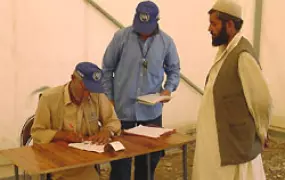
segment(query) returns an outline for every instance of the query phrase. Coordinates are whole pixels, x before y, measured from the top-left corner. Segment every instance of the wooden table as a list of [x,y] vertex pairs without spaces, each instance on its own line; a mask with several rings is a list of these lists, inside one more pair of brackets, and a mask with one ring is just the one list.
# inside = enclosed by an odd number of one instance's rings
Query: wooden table
[[12,161],[15,167],[15,174],[16,180],[19,180],[18,169],[19,167],[29,174],[32,175],[41,174],[41,179],[45,179],[45,174],[69,169],[87,166],[109,162],[115,160],[132,157],[144,154],[147,154],[148,166],[148,179],[150,179],[150,155],[149,153],[176,147],[183,147],[183,158],[182,163],[184,180],[188,180],[187,171],[187,144],[193,140],[192,137],[178,133],[174,133],[174,134],[156,139],[131,135],[122,135],[114,138],[114,140],[119,141],[127,148],[124,151],[99,153],[84,151],[53,143],[45,144],[37,144],[30,146],[0,151],[3,156]]

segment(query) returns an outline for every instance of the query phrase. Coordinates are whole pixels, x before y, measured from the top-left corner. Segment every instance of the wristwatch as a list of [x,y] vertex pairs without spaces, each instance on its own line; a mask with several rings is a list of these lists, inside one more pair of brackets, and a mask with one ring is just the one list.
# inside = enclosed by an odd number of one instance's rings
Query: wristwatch
[[111,136],[112,138],[115,134],[113,131],[109,129]]

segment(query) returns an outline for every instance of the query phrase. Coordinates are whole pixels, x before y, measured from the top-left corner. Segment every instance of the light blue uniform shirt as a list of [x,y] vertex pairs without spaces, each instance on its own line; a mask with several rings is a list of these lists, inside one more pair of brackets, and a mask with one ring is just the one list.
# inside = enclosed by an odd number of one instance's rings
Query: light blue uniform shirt
[[[153,36],[144,41],[139,38],[138,34],[134,32],[132,27],[129,27],[116,32],[112,40],[106,50],[103,60],[103,82],[106,93],[109,99],[114,101],[115,105],[115,110],[120,120],[127,121],[144,121],[154,119],[162,114],[162,103],[159,103],[153,106],[141,104],[136,101],[137,97],[143,95],[155,93],[160,93],[164,88],[172,92],[176,90],[180,80],[180,63],[175,44],[172,39],[167,34],[160,30]],[[144,55],[147,62],[147,68],[144,68],[143,63]],[[166,74],[166,79],[163,89],[162,86],[164,79],[164,71]],[[141,49],[144,51],[142,55]]]

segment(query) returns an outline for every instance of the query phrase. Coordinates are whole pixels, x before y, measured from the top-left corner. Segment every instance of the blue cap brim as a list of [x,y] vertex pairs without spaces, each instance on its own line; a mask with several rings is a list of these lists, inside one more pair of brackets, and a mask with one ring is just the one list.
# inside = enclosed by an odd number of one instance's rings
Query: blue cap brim
[[157,27],[157,21],[150,22],[148,23],[144,23],[140,21],[138,17],[136,17],[134,18],[133,27],[136,32],[148,35],[153,33]]
[[92,80],[89,80],[83,79],[83,82],[85,86],[88,90],[89,91],[92,93],[104,93],[105,91],[104,92],[104,87],[102,85],[100,81],[96,82]]

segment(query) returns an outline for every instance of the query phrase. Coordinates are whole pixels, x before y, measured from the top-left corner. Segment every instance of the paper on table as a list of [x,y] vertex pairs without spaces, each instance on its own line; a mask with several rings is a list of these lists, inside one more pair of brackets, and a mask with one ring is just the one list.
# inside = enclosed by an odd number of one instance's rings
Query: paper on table
[[87,141],[80,143],[70,143],[69,146],[74,148],[88,151],[92,151],[100,153],[104,152],[104,149],[105,145],[101,145],[91,144],[91,142]]
[[122,143],[119,142],[119,141],[116,141],[109,143],[113,148],[116,152],[117,151],[124,150],[125,148]]
[[158,138],[162,135],[166,134],[167,133],[173,132],[176,130],[174,129],[165,128],[157,127],[152,127],[140,125],[139,126],[125,130],[124,130],[126,133],[138,135],[150,137],[154,138]]
[[171,98],[171,96],[162,96],[158,93],[154,94],[150,94],[137,97],[138,102],[149,105],[153,105],[162,101],[166,100],[170,100]]
[[[101,153],[105,152],[104,149],[106,145],[102,145],[92,144],[91,141],[84,141],[86,142],[78,143],[70,143],[69,146],[77,149],[89,151]],[[115,151],[124,150],[125,148],[122,143],[118,141],[115,141],[108,144],[111,145]]]

